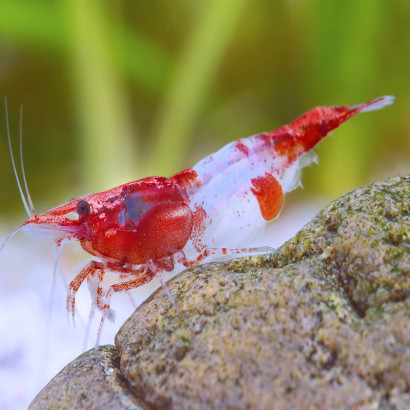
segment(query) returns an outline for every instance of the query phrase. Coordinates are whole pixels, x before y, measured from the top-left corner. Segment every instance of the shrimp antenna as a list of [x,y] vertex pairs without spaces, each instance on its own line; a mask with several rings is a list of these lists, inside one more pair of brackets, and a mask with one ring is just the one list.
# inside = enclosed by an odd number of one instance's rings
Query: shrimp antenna
[[23,140],[22,136],[23,120],[23,107],[21,104],[20,109],[20,114],[19,135],[19,141],[20,159],[22,175],[25,189],[26,195],[30,209],[32,215],[35,215],[35,212],[33,204],[28,188],[25,172],[24,168],[23,153]]
[[2,244],[0,247],[0,253],[2,250],[8,242],[8,241],[12,239],[17,232],[19,232],[22,227],[22,225],[20,226],[14,231],[10,234]]
[[13,168],[19,191],[21,196],[24,207],[29,217],[29,219],[32,215],[26,199],[23,193],[20,182],[18,176],[16,167],[14,159],[11,141],[10,133],[8,116],[7,97],[5,97],[5,104],[6,124],[6,128],[7,132],[8,142],[11,158]]

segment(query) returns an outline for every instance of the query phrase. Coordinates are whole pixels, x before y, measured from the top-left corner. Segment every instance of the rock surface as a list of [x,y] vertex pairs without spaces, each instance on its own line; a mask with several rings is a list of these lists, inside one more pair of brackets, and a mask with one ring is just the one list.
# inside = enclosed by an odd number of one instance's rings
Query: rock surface
[[[116,347],[100,348],[116,375],[110,379],[98,364],[94,351],[88,352],[69,365],[46,386],[32,404],[32,408],[63,406],[67,398],[82,407],[102,408],[112,399],[112,408],[128,408],[140,405],[145,408],[377,408],[410,408],[410,176],[401,176],[365,186],[334,201],[275,254],[233,260],[229,263],[204,265],[184,272],[168,284],[176,302],[175,309],[161,290],[152,295],[125,323],[116,337]],[[95,360],[86,372],[79,363]],[[93,385],[106,386],[104,395]],[[68,380],[81,388],[67,388]]]
[[141,408],[140,404],[133,394],[129,392],[127,384],[119,368],[119,358],[117,349],[113,346],[100,346],[97,351],[92,349],[80,356],[62,370],[36,397],[30,405],[28,409],[132,409]]

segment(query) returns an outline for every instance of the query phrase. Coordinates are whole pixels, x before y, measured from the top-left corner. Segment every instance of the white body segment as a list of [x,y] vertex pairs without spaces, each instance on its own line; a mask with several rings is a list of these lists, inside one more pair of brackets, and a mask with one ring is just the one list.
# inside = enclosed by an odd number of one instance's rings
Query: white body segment
[[[238,248],[250,243],[259,235],[269,220],[276,218],[280,209],[269,217],[263,214],[263,200],[255,192],[255,180],[268,176],[280,185],[277,195],[282,196],[300,185],[300,170],[317,160],[312,148],[333,129],[359,112],[377,110],[393,103],[394,97],[384,96],[364,104],[333,107],[317,107],[303,115],[290,124],[268,133],[264,133],[231,142],[215,153],[208,156],[191,168],[197,173],[201,186],[187,189],[192,212],[201,207],[205,212],[206,216],[203,221],[203,236],[200,243],[203,248]],[[183,250],[188,259],[192,259],[199,248],[192,237]],[[273,200],[267,192],[266,199]]]
[[[190,206],[193,211],[198,207],[202,207],[206,213],[205,224],[205,234],[201,241],[208,248],[237,248],[253,241],[263,230],[268,221],[263,218],[257,198],[251,190],[252,186],[252,180],[268,172],[272,174],[282,187],[283,194],[297,188],[300,182],[301,161],[305,167],[314,160],[314,156],[307,156],[306,161],[296,160],[290,164],[287,158],[276,153],[273,146],[269,149],[264,148],[258,136],[253,136],[248,138],[231,142],[215,153],[210,155],[199,162],[193,167],[202,183],[200,189],[192,189],[188,194],[191,200]],[[184,249],[188,258],[194,252],[191,241]],[[234,226],[235,234],[231,233]]]

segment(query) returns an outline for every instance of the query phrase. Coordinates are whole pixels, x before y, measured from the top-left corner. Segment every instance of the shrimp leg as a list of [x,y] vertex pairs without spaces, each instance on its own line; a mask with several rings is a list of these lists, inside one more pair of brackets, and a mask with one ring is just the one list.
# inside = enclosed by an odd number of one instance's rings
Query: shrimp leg
[[[87,279],[91,294],[94,294],[95,304],[101,311],[108,310],[110,306],[106,307],[101,301],[104,294],[103,290],[101,286],[106,270],[109,270],[120,273],[125,276],[134,276],[138,274],[146,275],[147,269],[145,265],[141,265],[140,267],[128,267],[121,263],[115,263],[111,262],[103,263],[104,262],[91,261],[89,265],[84,268],[80,272],[69,285],[68,294],[66,304],[68,313],[71,313],[74,320],[75,310],[75,298],[76,294],[83,282]],[[93,283],[93,278],[96,278],[97,282],[97,286]]]
[[82,269],[81,271],[73,280],[69,285],[66,303],[67,312],[72,314],[74,321],[75,311],[75,297],[77,292],[84,281],[89,277],[93,275],[98,270],[104,271],[104,264],[101,262],[92,261],[89,265]]
[[104,323],[106,318],[109,313],[110,309],[110,303],[112,295],[117,292],[126,291],[136,288],[145,284],[151,281],[156,274],[156,272],[151,270],[152,269],[147,269],[142,277],[125,282],[120,283],[112,285],[108,290],[104,299],[103,303],[101,299],[97,299],[97,306],[100,311],[102,311],[102,315],[97,335],[96,348],[99,346],[100,339]]
[[185,261],[184,266],[188,267],[195,265],[208,257],[217,255],[218,256],[229,255],[244,254],[248,253],[252,254],[257,253],[263,253],[267,252],[270,253],[274,252],[278,252],[277,249],[270,247],[256,247],[254,248],[241,248],[237,249],[219,248],[208,248],[203,251],[197,258],[191,261]]

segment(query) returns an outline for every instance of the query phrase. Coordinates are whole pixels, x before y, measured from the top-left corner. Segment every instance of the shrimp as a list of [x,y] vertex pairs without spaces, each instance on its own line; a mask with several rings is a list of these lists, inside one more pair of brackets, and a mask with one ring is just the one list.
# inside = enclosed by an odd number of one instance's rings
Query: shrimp
[[[161,276],[162,272],[172,272],[177,263],[187,267],[202,263],[211,256],[268,251],[270,248],[243,248],[243,243],[249,243],[260,234],[267,223],[278,217],[283,205],[284,195],[300,185],[300,170],[314,161],[311,149],[332,130],[359,112],[375,110],[393,103],[394,97],[384,96],[363,104],[328,107],[316,107],[289,124],[272,131],[233,141],[193,166],[170,177],[153,176],[127,183],[103,192],[86,195],[37,215],[29,195],[23,166],[22,168],[25,196],[17,173],[12,151],[7,120],[7,129],[13,168],[22,199],[29,218],[12,233],[3,245],[21,228],[55,233],[57,245],[61,246],[72,241],[79,241],[83,249],[95,258],[70,282],[66,303],[68,312],[75,316],[75,295],[84,281],[97,283],[92,295],[93,302],[102,315],[97,338],[97,346],[105,318],[114,320],[114,314],[110,308],[110,300],[114,293],[128,290],[144,285],[157,276],[174,302]],[[119,274],[119,282],[103,291],[102,284],[106,270]],[[21,137],[20,133],[20,157],[22,163]]]

